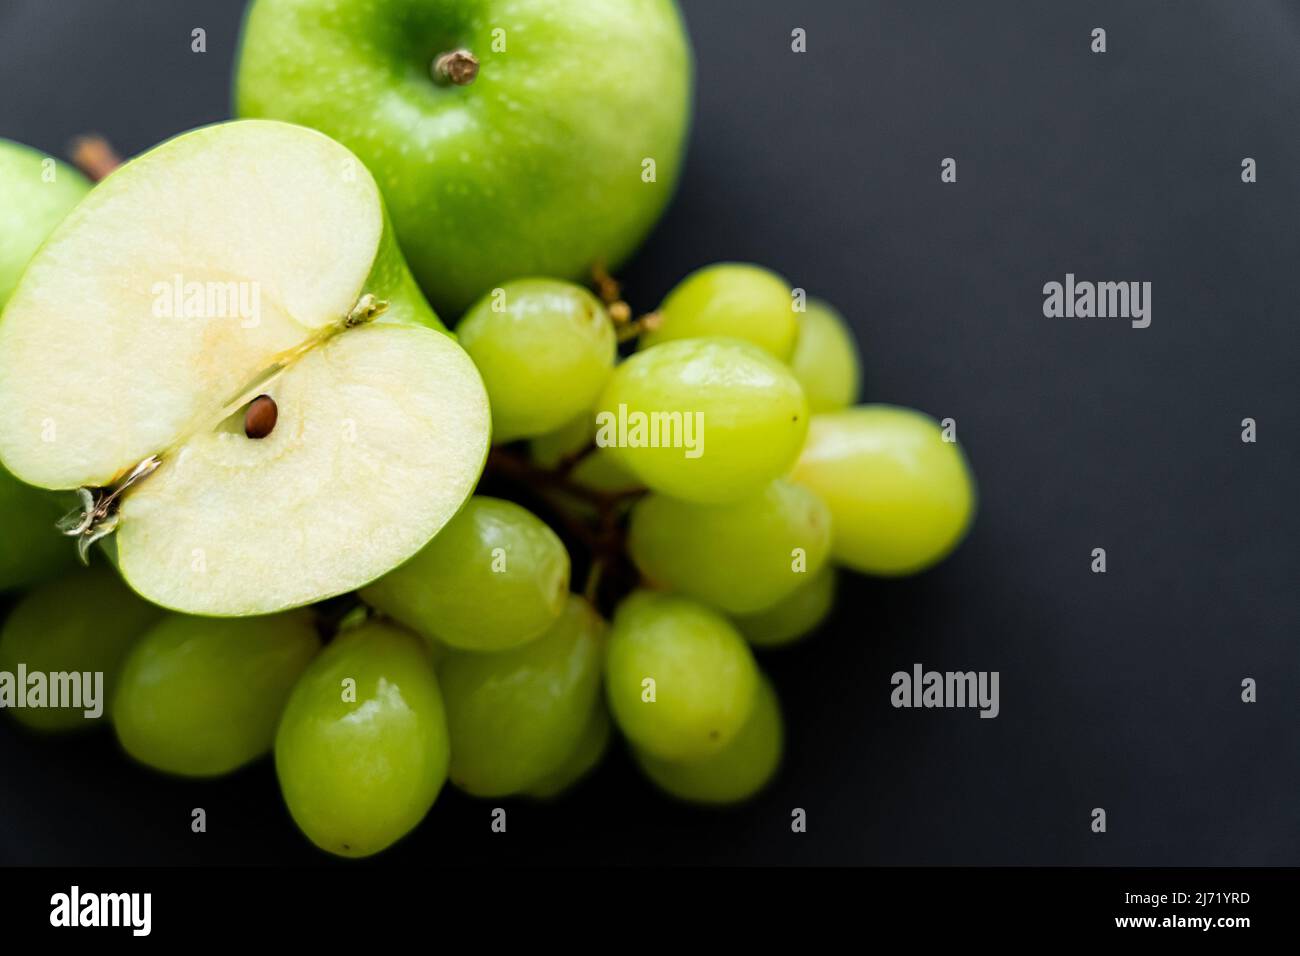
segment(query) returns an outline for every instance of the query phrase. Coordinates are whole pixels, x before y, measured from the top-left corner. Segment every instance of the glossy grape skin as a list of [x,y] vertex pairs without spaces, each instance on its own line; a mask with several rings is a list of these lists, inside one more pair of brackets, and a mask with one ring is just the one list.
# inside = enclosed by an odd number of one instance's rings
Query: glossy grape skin
[[523,791],[560,770],[578,747],[599,695],[605,623],[583,598],[570,596],[560,617],[543,636],[521,647],[493,654],[451,653],[439,666],[439,679],[444,695],[451,746],[450,778],[455,786],[475,796],[503,796]]
[[838,311],[823,300],[810,300],[804,313],[799,316],[799,333],[790,363],[791,369],[803,388],[813,414],[845,408],[856,402],[861,386],[861,365],[855,340],[849,327]]
[[771,607],[749,615],[732,615],[733,622],[744,637],[755,647],[770,648],[787,645],[802,639],[816,629],[827,616],[833,606],[837,580],[835,567],[829,564]]
[[723,804],[739,802],[755,795],[771,780],[779,766],[783,748],[784,729],[779,702],[769,680],[761,676],[751,714],[737,735],[719,753],[694,761],[667,761],[640,750],[633,750],[642,769],[653,782],[672,796],[688,801],[709,804]]
[[485,296],[463,318],[456,330],[460,342],[477,366],[488,392],[493,418],[493,440],[498,443],[540,435],[558,428],[592,406],[612,373],[617,351],[616,333],[604,307],[589,291],[571,283],[550,279],[524,279],[510,282]]
[[[296,823],[316,846],[341,856],[362,857],[381,851],[413,829],[425,817],[445,782],[449,760],[449,744],[442,697],[426,647],[418,637],[382,621],[372,621],[338,635],[310,664],[290,695],[279,726],[274,746],[276,768],[285,802]],[[344,699],[348,680],[355,682],[355,700]]]
[[[668,342],[635,354],[617,368],[598,405],[597,444],[612,447],[616,458],[653,490],[685,500],[708,502],[734,501],[749,495],[785,472],[797,457],[807,431],[809,414],[804,393],[787,367],[754,345],[734,339],[704,338]],[[678,412],[691,422],[702,421],[702,428],[691,433],[694,449],[687,447],[685,432],[661,436],[661,444],[677,437],[676,447],[624,447],[618,442],[637,438],[632,427],[639,416]],[[618,435],[620,406],[625,406],[626,436]],[[648,430],[641,438],[647,443],[653,436]]]
[[973,518],[976,500],[973,476],[959,445],[942,440],[940,426],[933,419],[910,409],[884,405],[866,405],[813,417],[807,444],[792,473],[793,480],[815,492],[830,508],[833,522],[833,556],[838,562],[860,572],[888,576],[904,575],[921,570],[945,557],[962,538]]
[[[110,714],[121,666],[130,647],[165,613],[130,590],[113,569],[101,563],[50,581],[27,594],[11,611],[0,634],[0,670],[16,675],[19,662],[30,672],[103,672],[102,717]],[[10,713],[21,722],[40,731],[65,731],[95,726],[99,720],[85,717],[85,708],[11,708]]]
[[455,648],[484,651],[502,650],[524,644],[542,634],[561,614],[568,591],[570,566],[568,553],[560,539],[544,522],[516,503],[485,496],[474,496],[428,545],[407,562],[361,591],[362,600],[421,634]]
[[577,747],[559,768],[541,779],[528,788],[525,794],[536,799],[549,800],[572,788],[597,766],[608,748],[613,727],[604,700],[598,700],[588,720]]
[[143,635],[130,651],[122,667],[113,710],[113,724],[123,748],[136,759],[156,769],[180,775],[202,777],[226,774],[270,751],[283,707],[296,681],[321,647],[311,612],[300,610],[268,616],[241,618],[209,618],[170,614]]
[[[616,611],[606,656],[606,687],[611,712],[622,733],[637,747],[669,761],[696,759],[718,753],[740,731],[753,706],[759,674],[750,649],[735,628],[721,615],[690,599],[641,590],[628,597]],[[645,679],[654,679],[655,701],[643,699]]]
[[[811,491],[783,480],[776,480],[755,494],[736,502],[721,504],[697,504],[657,495],[647,496],[636,504],[631,515],[628,550],[639,569],[653,583],[694,598],[732,614],[754,613],[777,603],[822,569],[830,555],[831,521],[828,509]],[[803,549],[802,562],[796,562],[795,549]]]
[[641,345],[648,348],[666,341],[713,336],[731,337],[750,341],[781,361],[788,361],[795,347],[798,325],[789,284],[778,275],[760,266],[743,263],[718,263],[698,270],[685,278],[670,292],[658,309],[659,323],[657,328],[641,336]]
[[23,144],[0,139],[0,310],[13,291],[29,260],[50,233],[90,190],[91,184],[75,169]]

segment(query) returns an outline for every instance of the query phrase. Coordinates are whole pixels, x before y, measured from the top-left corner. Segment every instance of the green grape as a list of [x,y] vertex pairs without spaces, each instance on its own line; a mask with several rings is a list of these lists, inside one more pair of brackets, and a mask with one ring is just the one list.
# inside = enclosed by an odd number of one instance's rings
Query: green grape
[[295,822],[318,847],[341,856],[362,857],[381,851],[413,829],[430,810],[447,777],[449,745],[442,698],[426,648],[418,637],[384,622],[372,621],[338,635],[310,664],[291,693],[280,722],[274,745],[276,769],[285,801]]
[[[26,146],[0,138],[0,310],[4,306],[34,252],[54,228],[92,187],[76,170]],[[54,524],[76,501],[62,502],[57,495],[25,485],[0,467],[0,590],[29,587],[75,567],[75,551],[70,541],[55,532]]]
[[815,630],[828,614],[833,604],[836,586],[836,571],[830,564],[771,607],[753,614],[733,616],[733,621],[744,637],[754,646],[764,648],[777,647],[795,642]]
[[492,291],[468,312],[456,329],[460,341],[482,374],[492,410],[494,439],[497,443],[538,435],[556,429],[592,405],[612,372],[617,353],[616,335],[605,308],[589,291],[571,283],[550,279],[520,279]]
[[575,750],[558,769],[548,774],[528,788],[527,795],[537,799],[551,799],[570,789],[597,766],[607,749],[611,735],[611,722],[606,705],[601,699],[595,706]]
[[283,707],[294,685],[321,645],[310,611],[300,610],[268,616],[241,618],[205,618],[170,613],[134,644],[123,665],[114,700],[113,723],[124,750],[141,762],[165,772],[189,776],[214,776],[227,773],[270,751]]
[[566,459],[581,452],[593,441],[595,432],[594,413],[588,409],[583,411],[558,428],[533,438],[529,443],[530,458],[539,465],[549,469],[556,468]]
[[804,442],[809,416],[804,393],[788,368],[754,345],[734,339],[702,338],[664,343],[633,355],[616,370],[598,405],[596,444],[613,449],[618,460],[652,489],[684,500],[708,502],[733,501],[754,493],[790,468]]
[[494,654],[454,652],[443,661],[438,673],[444,696],[451,744],[450,778],[457,787],[476,796],[502,796],[521,792],[561,769],[578,747],[599,693],[605,623],[586,601],[578,596],[570,596],[559,619],[539,638],[524,646]]
[[738,802],[753,796],[769,782],[779,766],[783,745],[783,724],[778,700],[769,680],[761,676],[752,711],[738,734],[718,753],[693,761],[668,761],[638,749],[634,751],[637,761],[650,779],[666,792],[680,799],[707,804],[721,804]]
[[528,642],[546,630],[559,617],[568,593],[570,566],[568,553],[560,539],[547,525],[520,505],[492,497],[474,496],[429,544],[404,564],[360,591],[365,602],[427,637],[436,639],[454,648],[483,651],[502,650]]
[[852,405],[859,393],[861,372],[856,344],[851,330],[840,314],[829,304],[819,300],[811,300],[800,318],[798,339],[790,363],[793,372],[803,388],[813,413],[837,410]]
[[640,590],[626,599],[616,612],[606,656],[606,679],[608,699],[614,720],[634,746],[667,760],[696,759],[720,752],[740,730],[752,709],[759,675],[751,651],[736,629],[721,615],[689,599]]
[[611,494],[625,493],[644,487],[639,479],[619,462],[610,449],[597,448],[574,465],[569,477],[576,483],[590,489]]
[[70,498],[65,504],[55,494],[23,484],[0,467],[0,587],[0,591],[30,586],[76,567],[75,548],[70,539],[59,534],[55,527],[57,520],[75,504]]
[[795,346],[798,327],[789,284],[775,273],[755,265],[740,263],[720,263],[697,270],[679,283],[668,295],[658,310],[659,326],[641,337],[641,345],[648,348],[666,341],[713,336],[733,337],[751,342],[783,362],[789,359]]
[[91,184],[74,169],[22,144],[0,139],[0,309],[10,296],[30,259],[49,234],[80,201],[91,188]]
[[452,651],[447,645],[437,639],[425,636],[424,640],[429,653],[430,660],[436,671],[440,667],[442,663]]
[[[595,437],[595,415],[589,409],[558,430],[536,438],[530,443],[530,455],[536,463],[546,468],[555,469],[566,459],[581,452],[590,446]],[[610,449],[593,448],[573,464],[569,474],[571,480],[590,489],[611,493],[631,491],[641,486],[639,479],[619,463]]]
[[19,663],[25,665],[25,673],[48,675],[61,673],[102,674],[102,678],[81,679],[82,695],[98,696],[94,707],[14,707],[9,711],[24,724],[42,731],[62,731],[94,726],[95,718],[87,719],[85,710],[96,709],[109,714],[122,664],[130,646],[165,613],[130,590],[111,567],[96,565],[50,581],[27,594],[14,608],[0,633],[0,671],[17,676]]
[[764,610],[790,594],[825,565],[830,553],[831,525],[829,510],[812,492],[783,480],[776,480],[755,494],[736,502],[721,504],[697,504],[653,494],[639,501],[632,511],[628,543],[630,556],[648,580],[736,615]]
[[791,475],[794,481],[810,489],[830,507],[833,521],[832,556],[839,562],[860,572],[892,576],[916,572],[940,560],[956,546],[971,522],[975,506],[974,480],[959,445],[945,441],[936,421],[914,410],[884,405],[867,405],[814,416],[805,448]]

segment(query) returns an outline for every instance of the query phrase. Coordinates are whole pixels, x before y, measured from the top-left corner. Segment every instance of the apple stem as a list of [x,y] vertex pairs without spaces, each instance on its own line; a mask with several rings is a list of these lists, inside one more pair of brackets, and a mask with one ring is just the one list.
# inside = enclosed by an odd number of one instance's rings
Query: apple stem
[[453,51],[441,54],[434,59],[431,69],[432,78],[440,85],[466,86],[473,83],[479,72],[479,59],[466,49],[458,49]]
[[73,163],[94,182],[99,182],[122,164],[122,158],[104,137],[94,134],[76,137],[71,144],[70,153]]

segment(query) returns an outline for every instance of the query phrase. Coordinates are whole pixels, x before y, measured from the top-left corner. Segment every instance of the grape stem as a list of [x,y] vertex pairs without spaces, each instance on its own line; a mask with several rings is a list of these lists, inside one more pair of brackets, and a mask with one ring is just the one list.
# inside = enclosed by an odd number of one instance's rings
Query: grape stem
[[556,489],[593,506],[603,513],[624,502],[645,495],[646,489],[638,488],[609,492],[594,488],[572,479],[571,472],[576,465],[595,450],[597,446],[593,443],[581,450],[562,459],[555,468],[545,468],[526,458],[497,446],[491,449],[485,470],[495,476],[545,489]]
[[596,448],[594,443],[560,460],[554,468],[543,467],[525,456],[497,446],[490,451],[484,476],[522,488],[545,504],[552,523],[562,535],[582,545],[588,557],[585,596],[599,609],[608,614],[627,593],[641,585],[640,575],[628,556],[624,524],[625,504],[647,492],[642,488],[611,492],[595,489],[574,480],[571,474],[573,468]]
[[621,285],[617,279],[610,275],[603,261],[597,261],[592,265],[591,272],[592,281],[595,286],[598,295],[607,307],[621,301]]
[[73,140],[70,149],[70,155],[74,164],[94,182],[99,182],[122,164],[122,158],[105,138],[98,135],[92,134],[80,136]]
[[633,313],[631,307],[622,297],[622,288],[620,282],[609,274],[603,262],[598,261],[592,266],[591,273],[592,283],[597,294],[606,308],[607,313],[615,329],[618,343],[623,344],[636,338],[644,332],[651,331],[659,326],[660,320],[658,313],[652,312],[633,320]]
[[644,333],[652,331],[660,327],[662,323],[662,315],[655,310],[638,318],[634,321],[630,320],[621,325],[616,322],[616,332],[617,340],[620,344],[637,338]]

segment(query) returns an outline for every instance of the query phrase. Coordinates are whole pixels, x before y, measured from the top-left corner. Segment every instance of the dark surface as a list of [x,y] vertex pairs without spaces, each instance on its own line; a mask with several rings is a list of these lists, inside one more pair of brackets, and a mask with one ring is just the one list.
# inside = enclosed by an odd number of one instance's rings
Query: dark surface
[[[717,259],[759,260],[844,309],[865,352],[866,396],[955,418],[980,482],[981,510],[969,541],[935,572],[893,583],[847,577],[833,622],[805,646],[768,657],[788,718],[788,757],[778,782],[756,803],[723,813],[678,806],[657,795],[618,751],[582,789],[552,806],[510,802],[508,836],[489,832],[490,804],[446,792],[421,829],[376,862],[617,861],[920,863],[1300,864],[1300,538],[1296,275],[1300,265],[1300,6],[1280,2],[1015,4],[695,1],[686,10],[698,56],[698,115],[681,192],[661,227],[625,274],[632,303],[649,308],[689,269]],[[97,129],[130,154],[184,129],[225,117],[239,5],[228,0],[153,3],[95,0],[0,0],[0,134],[60,153],[71,135]],[[0,863],[270,862],[323,860],[287,819],[268,760],[224,781],[188,784],[132,766],[108,733],[52,741],[33,738],[0,720]],[[1001,717],[981,721],[973,711],[891,709],[889,675],[919,661],[931,668],[1001,671]],[[1040,288],[1069,271],[1083,279],[1152,281],[1153,324],[1141,331],[1120,320],[1045,319]],[[191,27],[208,29],[208,54],[189,53]],[[1106,27],[1110,53],[1089,53],[1089,31]],[[808,29],[808,54],[788,51],[792,26]],[[1107,548],[1109,573],[1089,573],[1091,548]],[[808,833],[790,834],[790,808],[808,810]],[[207,809],[209,833],[190,833],[190,809]],[[1258,444],[1239,441],[1244,416],[1259,420]],[[939,162],[957,157],[958,183],[940,183]],[[1259,161],[1259,183],[1240,182],[1243,156]],[[1108,833],[1089,832],[1091,808],[1108,810]],[[1239,701],[1243,677],[1259,681],[1259,703]]]

